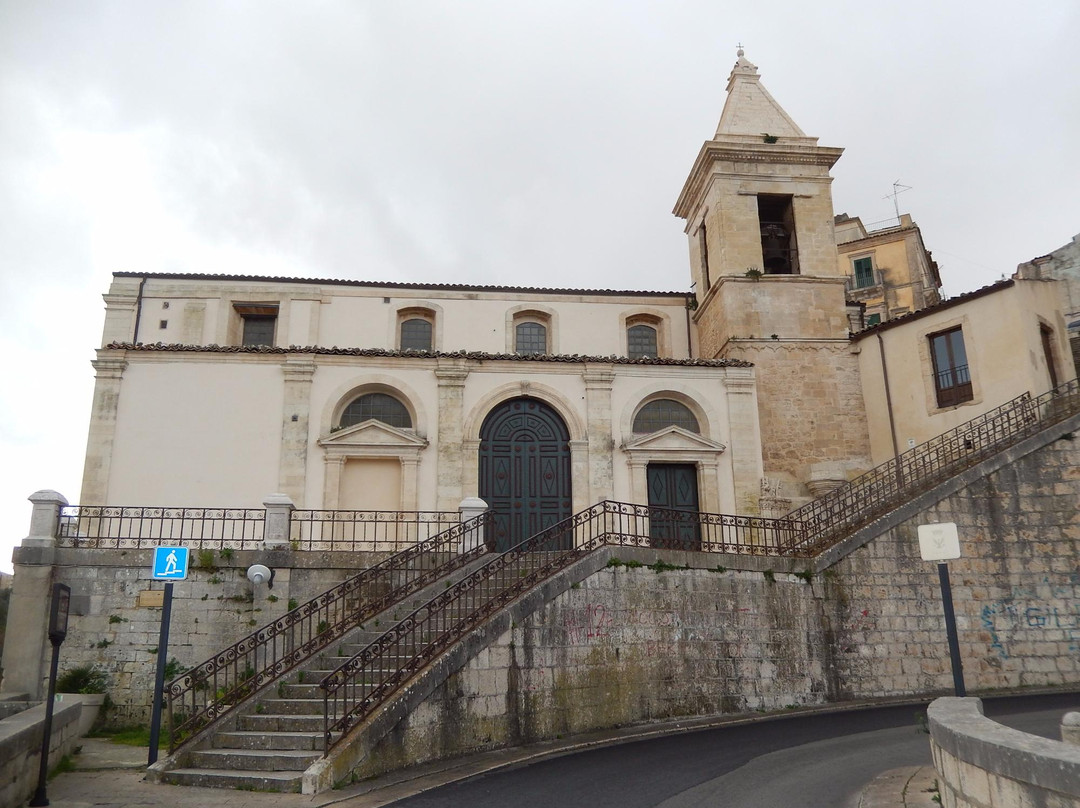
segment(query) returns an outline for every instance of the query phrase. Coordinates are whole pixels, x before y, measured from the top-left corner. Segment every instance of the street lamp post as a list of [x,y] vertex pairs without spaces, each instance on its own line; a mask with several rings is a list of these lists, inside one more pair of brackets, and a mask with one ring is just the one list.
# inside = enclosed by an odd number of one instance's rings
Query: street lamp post
[[46,712],[40,756],[38,785],[29,803],[33,807],[50,805],[46,793],[46,787],[57,674],[60,647],[66,636],[70,604],[70,587],[60,583],[55,583],[53,588],[48,636],[52,646],[52,653],[46,707]]

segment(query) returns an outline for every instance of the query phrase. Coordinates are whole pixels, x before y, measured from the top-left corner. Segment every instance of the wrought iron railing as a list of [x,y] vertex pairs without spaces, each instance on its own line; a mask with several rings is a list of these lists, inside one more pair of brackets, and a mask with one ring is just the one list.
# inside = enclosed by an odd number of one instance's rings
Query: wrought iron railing
[[412,511],[404,512],[340,510],[295,510],[291,516],[291,543],[298,550],[399,551],[448,529],[461,520],[457,511]]
[[324,749],[326,753],[352,729],[387,701],[403,684],[475,626],[518,597],[598,547],[608,545],[799,557],[810,557],[907,500],[1029,436],[1080,411],[1080,388],[1075,380],[1035,399],[1027,393],[878,467],[841,488],[779,520],[677,511],[605,501],[586,509],[498,555],[412,613],[319,682],[324,694]]
[[788,514],[788,518],[803,525],[804,543],[796,548],[801,555],[815,555],[856,530],[883,516],[903,503],[998,452],[1080,411],[1080,385],[1074,380],[1034,398],[1027,393],[901,454],[878,466],[838,489]]
[[60,508],[57,542],[62,546],[96,549],[136,549],[181,544],[197,549],[259,549],[263,540],[265,509],[96,506],[74,505]]
[[[183,740],[232,710],[236,705],[307,660],[374,615],[454,570],[464,567],[486,551],[482,540],[491,520],[490,512],[465,522],[461,522],[378,563],[294,609],[184,673],[165,687],[168,700],[170,751]],[[475,549],[461,552],[462,541]]]
[[699,513],[604,501],[552,526],[493,558],[416,610],[325,677],[320,684],[324,694],[324,749],[328,752],[335,742],[383,703],[413,675],[479,623],[512,600],[602,545],[774,555],[790,555],[801,538],[793,521]]

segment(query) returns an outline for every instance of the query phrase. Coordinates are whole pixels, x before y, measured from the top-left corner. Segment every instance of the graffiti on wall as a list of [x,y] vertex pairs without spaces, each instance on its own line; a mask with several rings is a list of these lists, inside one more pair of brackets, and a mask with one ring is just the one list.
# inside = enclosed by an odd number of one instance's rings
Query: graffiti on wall
[[984,605],[980,612],[980,624],[989,637],[991,649],[1004,659],[1010,658],[1009,642],[1015,640],[1018,633],[1025,633],[1024,639],[1032,639],[1030,632],[1049,641],[1067,642],[1069,653],[1080,653],[1080,603],[1077,598],[1076,586],[1080,583],[1080,574],[1071,574],[1065,584],[1052,583],[1048,577],[1037,587],[1014,586],[1008,597]]

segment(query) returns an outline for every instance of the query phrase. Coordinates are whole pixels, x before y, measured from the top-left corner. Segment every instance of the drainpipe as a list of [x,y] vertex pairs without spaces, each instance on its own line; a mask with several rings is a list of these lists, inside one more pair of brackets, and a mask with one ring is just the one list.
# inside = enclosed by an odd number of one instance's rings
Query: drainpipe
[[143,298],[143,291],[147,278],[144,276],[140,281],[137,295],[135,320],[134,327],[134,332],[132,336],[132,342],[137,344],[138,333],[141,317],[141,309]]
[[890,427],[890,434],[896,462],[897,476],[897,483],[899,487],[903,488],[903,477],[901,465],[899,459],[900,454],[894,417],[890,386],[888,376],[885,351],[882,337],[880,331],[876,336],[878,341],[880,358]]
[[688,358],[693,359],[692,331],[691,326],[691,315],[690,300],[696,300],[696,296],[689,296],[688,294],[685,307],[686,323],[686,329],[688,344]]

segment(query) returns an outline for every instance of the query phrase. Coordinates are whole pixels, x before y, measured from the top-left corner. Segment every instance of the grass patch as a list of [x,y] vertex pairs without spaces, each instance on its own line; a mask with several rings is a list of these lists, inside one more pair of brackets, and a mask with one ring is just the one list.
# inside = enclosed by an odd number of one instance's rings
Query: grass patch
[[[91,733],[90,737],[101,738],[120,745],[149,748],[150,742],[150,731],[148,726],[133,725],[131,726],[101,730]],[[159,737],[159,748],[167,746],[167,733],[162,731]]]

